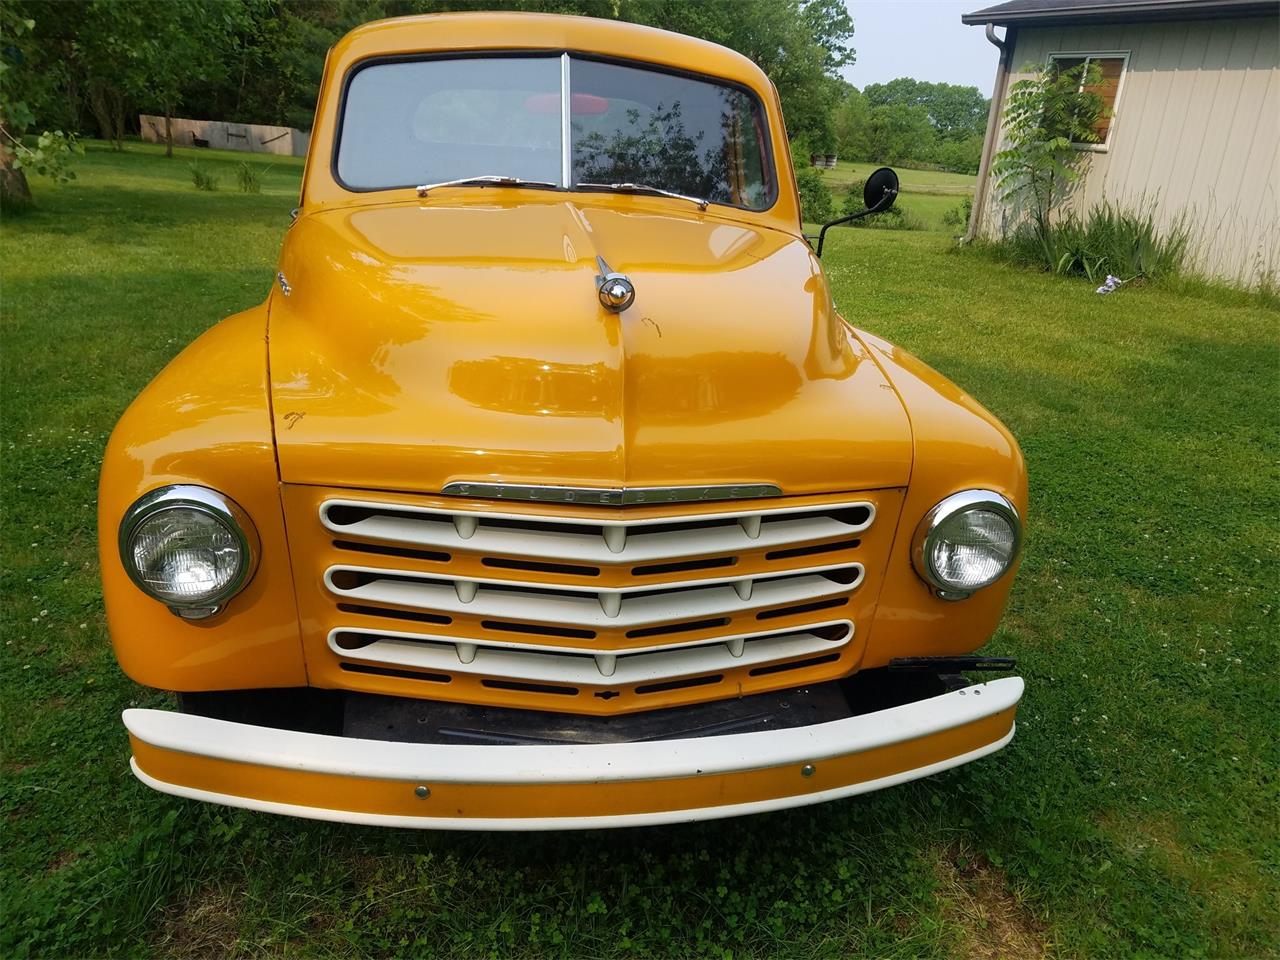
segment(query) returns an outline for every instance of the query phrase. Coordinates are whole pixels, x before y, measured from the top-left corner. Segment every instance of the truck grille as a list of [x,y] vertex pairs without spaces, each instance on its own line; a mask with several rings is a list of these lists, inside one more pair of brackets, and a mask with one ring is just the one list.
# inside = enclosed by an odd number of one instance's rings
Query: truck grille
[[793,686],[846,674],[855,668],[865,641],[857,633],[858,618],[875,596],[865,594],[870,567],[878,579],[888,547],[901,494],[886,490],[825,502],[816,498],[650,507],[588,507],[412,497],[286,487],[285,499],[310,678],[315,685],[412,696],[588,713],[625,712]]

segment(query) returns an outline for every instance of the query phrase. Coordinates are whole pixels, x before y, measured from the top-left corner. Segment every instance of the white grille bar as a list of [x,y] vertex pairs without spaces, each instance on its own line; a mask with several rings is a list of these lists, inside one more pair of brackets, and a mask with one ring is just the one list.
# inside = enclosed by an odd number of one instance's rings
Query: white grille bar
[[[746,609],[807,601],[846,593],[860,585],[865,571],[860,563],[845,563],[752,579],[728,578],[613,588],[561,586],[515,581],[484,581],[445,574],[415,574],[402,571],[356,566],[329,567],[323,580],[333,595],[346,599],[411,609],[468,614],[506,620],[531,621],[593,627],[627,627],[735,613]],[[369,582],[347,587],[340,585],[345,574],[373,578]],[[840,580],[824,575],[839,572]]]
[[[630,684],[650,682],[831,653],[849,644],[855,629],[848,620],[812,625],[801,631],[745,634],[733,637],[633,649],[590,652],[569,648],[486,641],[460,643],[454,638],[435,635],[343,628],[332,630],[327,641],[331,650],[344,659],[451,673],[481,674],[489,677],[559,684]],[[370,642],[362,646],[344,646],[339,642],[343,637],[368,638]],[[811,631],[835,627],[838,631],[831,639]]]
[[874,520],[875,506],[868,501],[632,519],[561,517],[552,518],[501,512],[444,510],[358,500],[330,499],[321,506],[321,521],[328,530],[344,538],[368,539],[453,550],[603,564],[640,563],[783,546],[855,535],[868,528]]
[[[424,572],[351,564],[335,564],[326,571],[326,585],[332,585],[332,576],[345,573],[418,578],[425,582],[431,581],[468,582],[481,586],[506,587],[523,589],[574,592],[590,595],[668,592],[680,589],[727,584],[732,585],[749,584],[760,580],[846,571],[850,576],[843,582],[849,589],[861,582],[864,566],[857,562],[844,562],[735,576],[731,575],[649,583],[633,583],[621,586],[570,584],[555,584],[544,581],[496,577],[478,577],[453,574],[443,570]],[[744,600],[750,597],[751,590],[743,586],[739,591]]]

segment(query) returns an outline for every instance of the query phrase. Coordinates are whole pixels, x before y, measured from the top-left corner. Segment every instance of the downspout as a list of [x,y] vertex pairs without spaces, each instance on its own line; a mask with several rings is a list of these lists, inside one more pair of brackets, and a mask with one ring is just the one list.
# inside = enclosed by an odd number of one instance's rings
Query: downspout
[[985,25],[985,33],[987,40],[999,49],[1000,53],[980,164],[976,182],[973,204],[968,229],[963,239],[963,243],[969,243],[978,235],[987,201],[991,164],[999,137],[1005,96],[1016,37],[1016,27],[1007,26],[1004,40],[999,39],[994,32],[995,24],[990,22]]

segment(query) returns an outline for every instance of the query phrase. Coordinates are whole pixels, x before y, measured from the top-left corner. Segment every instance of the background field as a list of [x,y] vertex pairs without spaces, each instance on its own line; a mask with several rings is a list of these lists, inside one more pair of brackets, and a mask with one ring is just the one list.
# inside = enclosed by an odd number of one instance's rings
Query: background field
[[[971,175],[928,170],[920,170],[901,167],[895,168],[898,172],[903,193],[928,193],[957,196],[972,195],[976,177]],[[863,180],[881,165],[870,163],[857,163],[838,160],[836,169],[823,171],[829,186],[834,189],[848,184],[855,180]]]
[[258,197],[232,193],[232,159],[199,154],[209,168],[225,163],[220,192],[193,192],[185,165],[132,144],[125,156],[92,149],[67,188],[36,182],[42,210],[0,230],[3,555],[0,565],[3,859],[0,871],[0,955],[335,956],[804,956],[808,957],[1277,956],[1280,840],[1277,834],[1277,538],[1277,316],[1245,296],[1198,288],[1136,288],[1099,298],[1088,285],[993,264],[932,233],[843,230],[830,237],[826,263],[841,309],[852,321],[917,353],[981,399],[1018,435],[1030,464],[1032,500],[1027,554],[1008,616],[988,651],[1019,657],[1028,688],[1013,745],[995,756],[928,781],[821,807],[720,823],[626,832],[553,835],[442,835],[336,827],[195,805],[152,793],[131,778],[119,711],[129,705],[166,706],[166,695],[134,686],[114,666],[102,621],[95,556],[94,503],[98,460],[112,425],[138,389],[204,327],[263,298],[298,182],[296,161],[273,166]]
[[[900,180],[900,194],[897,203],[906,212],[920,221],[926,230],[953,234],[964,233],[964,227],[944,222],[944,214],[957,208],[966,196],[973,196],[976,176],[936,171],[895,168]],[[863,181],[879,164],[838,161],[836,169],[821,171],[824,181],[832,193],[837,214],[842,210],[845,199],[856,182]]]

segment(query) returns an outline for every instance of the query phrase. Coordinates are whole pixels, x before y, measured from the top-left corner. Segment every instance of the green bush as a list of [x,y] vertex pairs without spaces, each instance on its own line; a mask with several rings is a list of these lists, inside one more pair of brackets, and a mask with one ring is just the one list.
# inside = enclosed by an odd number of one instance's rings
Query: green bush
[[802,220],[807,223],[824,223],[834,218],[834,205],[831,192],[824,181],[822,172],[810,166],[808,155],[802,156],[793,148],[793,160],[802,213]]
[[942,217],[943,223],[954,228],[966,228],[971,218],[973,200],[972,196],[966,196],[957,206],[945,212]]
[[1159,279],[1177,276],[1185,271],[1191,231],[1181,218],[1164,230],[1157,226],[1155,207],[1146,212],[1130,211],[1105,202],[1091,210],[1085,217],[1070,214],[1049,226],[1043,235],[1030,223],[1024,224],[1015,232],[1008,244],[1008,252],[1014,260],[1036,265],[1058,274],[1084,276],[1092,282],[1113,275],[1126,281],[1139,277]]
[[980,163],[984,138],[980,135],[975,135],[960,141],[943,141],[938,144],[935,153],[936,164],[942,169],[951,172],[970,174],[977,174]]
[[[848,226],[867,229],[887,229],[916,231],[927,229],[927,223],[896,204],[887,210],[850,222]],[[853,182],[843,204],[842,215],[848,215],[864,210],[863,197],[865,179],[860,179]]]
[[218,181],[217,177],[200,167],[198,160],[188,164],[193,184],[197,190],[206,191],[215,191],[218,187]]
[[261,183],[259,171],[247,161],[242,161],[237,165],[236,172],[237,182],[241,192],[252,194],[257,194],[261,192]]

